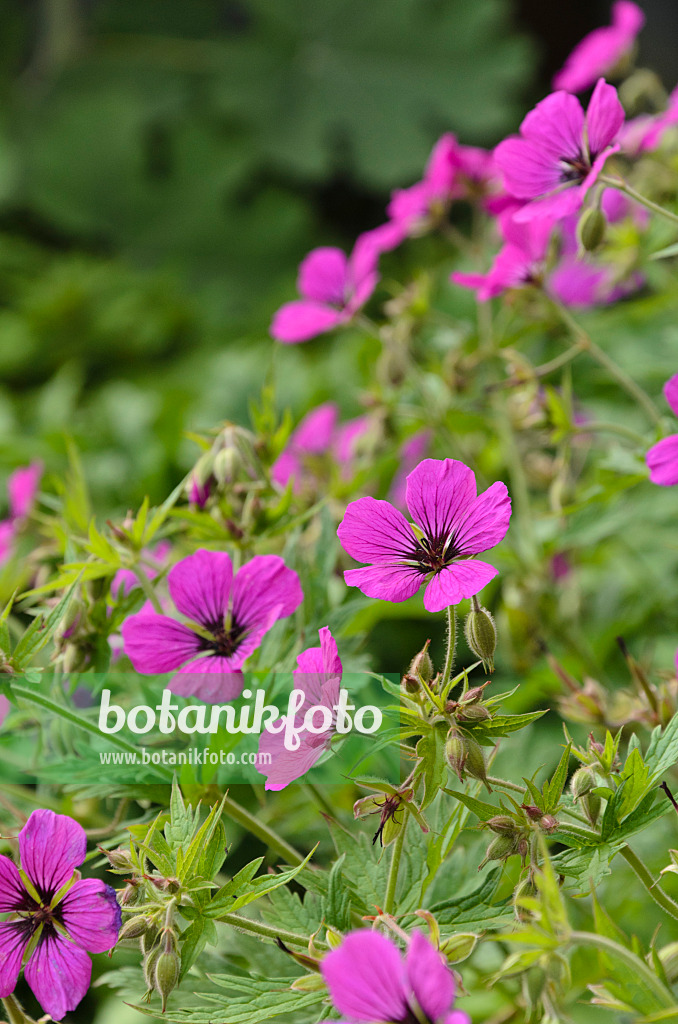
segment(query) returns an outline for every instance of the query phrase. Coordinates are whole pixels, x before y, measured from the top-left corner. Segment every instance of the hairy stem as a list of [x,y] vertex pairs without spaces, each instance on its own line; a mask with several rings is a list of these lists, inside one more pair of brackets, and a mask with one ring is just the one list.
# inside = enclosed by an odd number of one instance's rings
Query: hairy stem
[[14,695],[29,702],[39,705],[84,731],[111,742],[114,746],[131,753],[139,753],[135,746],[116,736],[102,733],[98,727],[93,723],[51,700],[40,693],[19,685],[12,683],[11,688]]
[[456,639],[456,609],[454,605],[447,608],[447,624],[448,628],[446,657],[441,685],[440,689],[444,690],[450,680],[455,657]]
[[272,829],[261,821],[229,796],[225,796],[224,801],[224,810],[229,817],[244,827],[247,831],[261,839],[268,847],[284,857],[291,866],[299,866],[305,858],[298,851]]
[[655,882],[650,871],[641,859],[629,846],[625,844],[620,851],[621,854],[630,866],[653,900],[671,917],[678,920],[678,904],[660,887],[659,882]]
[[623,179],[604,176],[600,176],[600,182],[618,190],[649,210],[674,224],[678,225],[678,216],[647,197],[638,192]]
[[507,780],[492,776],[487,775],[487,781],[493,786],[522,794],[525,794],[525,787],[514,783]]
[[[263,938],[269,938],[275,941],[279,939],[287,945],[296,946],[307,948],[309,943],[308,937],[272,926],[267,925],[261,922],[247,918],[235,913],[228,913],[216,918],[216,922],[228,924],[242,931],[248,932]],[[314,945],[320,949],[327,949],[326,944],[314,937]]]
[[384,907],[384,913],[388,914],[392,913],[394,907],[400,863],[404,842],[409,813],[405,813],[402,826],[398,835],[394,843],[387,883]]
[[155,591],[146,574],[141,566],[136,566],[133,571],[146,597],[152,604],[156,612],[163,614],[163,609],[159,599]]
[[12,994],[0,1000],[6,1013],[9,1024],[34,1024],[33,1019],[27,1016],[18,1002]]

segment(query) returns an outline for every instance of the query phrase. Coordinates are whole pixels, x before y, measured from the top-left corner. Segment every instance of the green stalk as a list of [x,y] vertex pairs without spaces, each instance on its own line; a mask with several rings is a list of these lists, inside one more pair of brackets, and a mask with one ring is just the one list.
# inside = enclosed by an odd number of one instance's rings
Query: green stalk
[[673,1008],[675,1004],[672,995],[660,981],[643,960],[631,951],[605,936],[593,933],[574,931],[567,937],[566,944],[594,947],[605,953],[626,964],[633,975],[642,979],[665,1008]]
[[[302,935],[265,924],[234,913],[228,913],[214,919],[218,922],[228,924],[243,931],[248,932],[263,938],[269,938],[273,940],[279,939],[287,945],[296,946],[307,948],[310,940]],[[327,949],[326,944],[314,937],[314,945],[320,949]]]
[[9,1024],[34,1024],[33,1019],[27,1016],[18,1002],[12,994],[0,1000],[2,1003],[8,1019]]
[[133,571],[146,597],[152,604],[156,612],[163,615],[163,609],[156,593],[142,567],[136,566]]
[[291,866],[298,866],[306,859],[292,846],[272,829],[253,815],[229,796],[224,796],[224,809],[230,818],[242,825],[247,831],[261,839],[268,847],[284,857]]
[[678,216],[640,193],[622,179],[617,179],[605,176],[600,176],[599,181],[619,191],[628,196],[638,203],[657,215],[661,216],[672,223],[678,225]]
[[113,735],[102,733],[98,727],[85,718],[81,717],[39,693],[22,686],[12,683],[11,688],[14,695],[42,707],[88,733],[107,740],[127,752],[138,754],[138,749],[128,742]]
[[456,610],[455,606],[449,606],[446,611],[448,628],[446,657],[441,685],[440,689],[443,692],[451,677],[451,674],[454,663],[456,643]]
[[407,824],[410,813],[406,811],[401,829],[394,843],[387,883],[384,907],[384,913],[388,914],[392,913],[395,902],[396,890],[400,864]]
[[650,871],[641,859],[629,846],[626,845],[619,851],[630,866],[653,900],[659,906],[671,917],[678,920],[678,904],[660,887],[659,883],[655,882]]

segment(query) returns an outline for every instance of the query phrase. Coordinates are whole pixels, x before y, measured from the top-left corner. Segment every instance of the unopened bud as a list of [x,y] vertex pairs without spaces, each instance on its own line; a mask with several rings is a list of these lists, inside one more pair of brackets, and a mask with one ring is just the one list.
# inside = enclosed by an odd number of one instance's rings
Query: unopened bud
[[531,821],[535,821],[539,820],[542,816],[543,812],[540,808],[535,805],[529,805],[523,804],[521,805],[527,816]]
[[467,751],[465,770],[471,777],[483,782],[490,789],[487,783],[487,777],[485,757],[481,748],[477,741],[471,737],[466,737],[465,740]]
[[491,830],[499,835],[504,834],[511,835],[516,833],[517,829],[516,821],[511,817],[507,815],[496,815],[488,820],[486,823]]
[[446,741],[446,756],[449,764],[452,769],[457,775],[460,781],[463,782],[463,776],[466,760],[466,749],[464,740],[461,735],[451,730]]
[[470,933],[460,933],[443,940],[440,945],[440,951],[447,959],[449,963],[459,963],[466,959],[473,953],[478,941],[477,935]]
[[120,847],[112,850],[107,850],[100,846],[98,848],[103,855],[107,858],[112,869],[128,872],[133,870],[134,865],[130,851],[124,847]]
[[600,246],[604,239],[607,226],[607,222],[605,217],[601,210],[596,206],[585,211],[578,223],[577,228],[577,239],[582,248],[588,252],[593,252]]
[[421,686],[417,677],[408,673],[403,676],[401,683],[404,690],[409,694],[413,695],[421,691]]
[[488,789],[485,758],[480,746],[474,738],[468,735],[462,735],[452,729],[448,735],[446,746],[446,755],[448,762],[462,782],[466,773],[472,777],[484,782]]
[[542,816],[539,822],[540,829],[547,834],[550,834],[557,830],[559,823],[558,819],[553,814],[547,814]]
[[578,769],[573,776],[570,785],[570,789],[575,802],[595,788],[596,783],[595,774],[589,767],[584,766]]
[[492,841],[488,847],[484,858],[479,866],[479,870],[490,861],[501,861],[518,852],[519,841],[517,836],[502,835],[498,835]]
[[326,940],[330,949],[336,949],[340,946],[343,939],[341,933],[330,927],[326,927]]
[[467,616],[464,628],[466,638],[469,648],[476,656],[482,660],[485,670],[490,672],[494,671],[494,656],[497,644],[497,632],[494,620],[489,611],[479,605],[476,598],[473,598],[473,607]]
[[431,657],[428,652],[429,642],[428,640],[424,647],[412,660],[407,673],[415,677],[420,676],[425,682],[429,683],[433,676],[434,669]]
[[147,917],[139,915],[128,919],[123,925],[119,933],[118,941],[131,940],[141,938],[147,930],[149,922]]
[[485,688],[489,685],[489,681],[481,685],[471,688],[460,698],[459,703],[464,705],[468,705],[477,703],[482,699]]
[[177,986],[179,978],[181,965],[180,958],[176,950],[172,949],[160,953],[156,962],[154,979],[155,987],[161,997],[162,1003],[162,1012],[165,1012],[168,997]]
[[312,973],[300,977],[294,980],[290,987],[293,991],[308,992],[317,992],[325,989],[326,985],[322,976],[317,973]]
[[242,461],[239,453],[236,448],[224,448],[217,452],[214,458],[213,473],[217,482],[223,485],[232,483],[235,480],[242,465]]
[[592,827],[596,826],[601,807],[601,799],[598,795],[591,792],[584,795],[581,799],[581,805]]
[[478,722],[487,720],[491,718],[489,710],[483,704],[471,704],[459,703],[456,714],[457,720],[463,722]]
[[142,893],[139,885],[131,881],[120,894],[118,901],[121,907],[127,907],[132,906],[140,902],[143,898],[143,893]]

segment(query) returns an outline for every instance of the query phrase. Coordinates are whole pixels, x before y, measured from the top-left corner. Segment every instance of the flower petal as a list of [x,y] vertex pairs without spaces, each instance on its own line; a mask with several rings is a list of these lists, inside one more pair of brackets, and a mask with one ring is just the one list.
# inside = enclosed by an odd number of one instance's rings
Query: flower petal
[[414,931],[406,956],[406,966],[409,983],[419,1006],[429,1020],[436,1021],[445,1013],[450,1010],[455,994],[455,987],[453,975],[441,953],[431,944],[421,932]]
[[10,476],[7,483],[10,512],[13,518],[25,518],[29,513],[34,503],[43,471],[43,466],[41,462],[33,462],[27,467],[22,467],[14,471]]
[[427,586],[424,596],[424,606],[428,612],[438,612],[469,598],[480,592],[497,574],[497,570],[487,563],[476,560],[463,560],[453,562],[433,577]]
[[79,946],[91,953],[100,953],[112,949],[116,944],[122,921],[121,909],[117,901],[115,891],[112,887],[97,879],[84,879],[79,881],[66,893],[59,906],[62,922],[71,939]]
[[520,138],[511,137],[498,144],[494,152],[496,165],[501,172],[506,190],[513,196],[523,199],[529,199],[548,193],[562,184],[562,169],[557,158],[548,150],[533,142]]
[[16,865],[7,857],[1,854],[0,859],[0,913],[11,912],[22,908],[27,898],[27,893]]
[[341,249],[334,247],[321,247],[312,251],[305,257],[300,266],[297,284],[299,293],[304,299],[341,306],[345,303],[349,267],[347,257]]
[[578,99],[568,92],[556,91],[538,103],[525,117],[520,127],[520,133],[522,137],[559,159],[577,159],[581,156],[585,118],[582,107]]
[[369,1022],[401,1021],[408,1015],[403,964],[399,951],[391,941],[377,932],[363,930],[348,934],[337,950],[330,952],[322,961],[320,967],[335,1007],[354,1021]]
[[504,537],[508,529],[511,515],[511,502],[505,483],[496,482],[474,500],[468,509],[462,523],[453,534],[453,543],[456,551],[463,555],[477,554],[496,546]]
[[[241,694],[244,684],[244,678],[241,671],[233,666],[234,658],[223,658],[215,655],[197,659],[182,667],[169,683],[168,688],[171,692],[184,697],[195,697],[208,704],[218,704],[234,700]],[[246,655],[240,661],[240,665],[245,661]]]
[[88,990],[91,978],[91,963],[88,954],[73,943],[58,934],[44,932],[25,969],[25,978],[42,1007],[54,1020],[59,1021],[68,1013],[76,1009]]
[[20,857],[21,865],[41,897],[49,899],[72,877],[74,870],[86,860],[87,844],[85,831],[80,824],[68,816],[57,814],[50,810],[40,809],[32,812],[19,834]]
[[10,704],[7,698],[3,696],[0,696],[0,728],[5,720],[10,710]]
[[652,483],[662,486],[673,486],[678,484],[678,435],[672,435],[665,438],[649,449],[646,455],[646,462],[650,472],[650,479]]
[[380,562],[373,566],[344,571],[344,578],[347,585],[358,587],[366,597],[400,603],[412,597],[419,589],[424,579],[424,574],[418,569],[411,566]]
[[402,513],[386,501],[367,496],[350,503],[337,531],[340,542],[345,551],[357,561],[379,564],[393,561],[394,558],[413,558],[416,550],[416,541],[412,529]]
[[144,610],[129,617],[123,622],[121,630],[125,651],[136,671],[145,674],[159,674],[177,669],[201,650],[201,638],[187,627],[168,616]]
[[664,395],[668,404],[676,416],[678,416],[678,374],[676,374],[667,381],[664,387]]
[[8,996],[14,991],[20,974],[23,956],[31,936],[31,928],[26,926],[26,922],[5,922],[0,924],[0,999]]
[[[257,771],[266,777],[265,790],[279,791],[307,773],[319,759],[326,749],[328,740],[321,736],[312,736],[305,732],[300,738],[300,747],[295,750],[288,750],[285,745],[284,732],[276,733],[264,731],[259,738],[259,754],[269,754],[270,762],[267,766],[263,762],[257,766]],[[302,716],[300,711],[297,716],[297,726]],[[328,739],[332,737],[330,731]]]
[[241,628],[258,628],[266,632],[276,620],[291,615],[303,601],[303,594],[297,573],[286,566],[282,558],[272,555],[257,555],[242,566],[236,574],[233,584],[233,620]]
[[168,588],[173,601],[178,610],[192,620],[212,630],[222,627],[228,609],[234,570],[228,553],[200,549],[193,554],[183,559],[172,568],[168,575]]
[[326,451],[330,446],[337,421],[339,412],[338,406],[332,402],[327,402],[310,411],[301,421],[290,437],[289,446],[297,452],[316,454]]
[[462,462],[450,459],[441,460],[425,459],[407,477],[407,504],[412,517],[433,544],[444,539],[458,526],[476,495],[476,483],[474,473]]
[[343,313],[321,303],[304,300],[297,300],[284,305],[275,313],[270,329],[270,333],[275,340],[284,343],[297,343],[307,341],[314,337],[327,332],[338,326],[345,318]]
[[589,150],[592,158],[597,157],[605,149],[614,142],[624,122],[625,112],[619,100],[616,89],[601,78],[596,85],[589,104],[586,116],[586,122]]

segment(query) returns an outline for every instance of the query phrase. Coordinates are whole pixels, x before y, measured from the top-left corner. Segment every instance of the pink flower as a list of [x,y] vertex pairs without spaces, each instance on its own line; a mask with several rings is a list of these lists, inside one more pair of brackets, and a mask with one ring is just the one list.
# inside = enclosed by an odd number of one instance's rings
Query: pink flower
[[387,208],[387,213],[393,226],[399,228],[403,239],[412,233],[416,233],[424,227],[430,216],[438,210],[442,212],[452,198],[458,164],[457,157],[458,144],[455,137],[449,133],[442,136],[434,147],[426,167],[423,180],[408,188],[395,191]]
[[659,147],[667,130],[678,125],[678,85],[670,95],[666,110],[656,115],[644,114],[630,120],[623,126],[619,139],[622,149],[627,155],[635,156],[643,152],[652,151]]
[[[144,564],[141,569],[149,580],[155,579],[169,556],[171,549],[170,541],[162,541],[152,550],[145,549],[142,553]],[[141,585],[135,572],[130,569],[121,569],[116,572],[111,583],[110,590],[111,596],[117,600],[128,595],[134,589]],[[149,562],[153,565],[145,564]]]
[[610,73],[631,50],[637,36],[644,26],[645,16],[639,6],[629,0],[617,0],[612,7],[612,24],[596,29],[589,34],[575,47],[562,68],[553,79],[553,88],[575,93],[581,92],[593,85],[599,77]]
[[[662,439],[646,453],[646,463],[650,471],[650,481],[661,486],[673,486],[678,484],[678,433]],[[678,373],[665,384],[664,394],[669,405],[676,416],[678,416]]]
[[271,335],[278,341],[286,343],[302,342],[327,332],[350,320],[372,295],[378,281],[377,263],[380,250],[371,232],[357,239],[352,254],[348,258],[339,248],[323,247],[314,250],[301,262],[297,285],[302,299],[285,304],[275,314],[271,327]]
[[[19,916],[0,924],[0,998],[8,997],[16,987],[26,951],[37,940],[24,967],[26,980],[45,1012],[58,1021],[78,1006],[90,986],[91,964],[88,953],[100,953],[111,949],[116,944],[121,924],[121,911],[112,888],[99,880],[79,878],[75,871],[85,860],[87,844],[85,832],[72,818],[41,809],[33,812],[19,834],[21,873],[8,857],[0,856],[0,912]],[[57,894],[70,882],[70,888],[57,899]]]
[[506,486],[499,481],[478,496],[474,473],[460,461],[426,459],[407,477],[406,502],[415,524],[408,523],[403,514],[386,501],[365,497],[351,503],[338,530],[339,541],[350,556],[369,565],[364,568],[348,570],[344,574],[347,585],[357,587],[370,598],[401,602],[413,596],[425,581],[424,607],[431,612],[440,611],[478,593],[498,573],[494,567],[472,557],[499,544],[508,530],[511,506]]
[[526,222],[519,222],[511,212],[500,217],[498,222],[505,244],[497,255],[491,268],[487,274],[451,273],[451,280],[458,285],[476,290],[479,301],[483,302],[495,297],[507,290],[541,282],[548,245],[555,223],[553,219],[545,217]]
[[200,627],[200,632],[166,615],[144,609],[126,619],[122,626],[124,648],[135,670],[143,674],[159,674],[178,670],[169,687],[176,694],[196,697],[210,703],[235,699],[243,688],[242,666],[276,621],[292,614],[304,599],[298,577],[277,555],[255,556],[234,574],[229,554],[201,549],[176,564],[168,573],[168,585],[171,598],[178,611]]
[[211,481],[209,480],[201,483],[197,475],[193,474],[190,480],[188,491],[188,497],[189,503],[196,506],[201,509],[205,507],[210,496],[211,488]]
[[7,485],[10,515],[6,520],[0,520],[0,565],[8,558],[11,552],[18,526],[29,515],[35,501],[43,471],[43,466],[41,462],[35,461],[28,466],[19,468],[10,475]]
[[295,493],[302,491],[306,483],[313,482],[313,475],[308,466],[310,458],[332,454],[346,476],[350,476],[352,462],[355,456],[357,443],[370,427],[370,419],[365,416],[356,418],[338,426],[339,409],[336,404],[330,402],[316,407],[304,417],[290,437],[287,445],[274,464],[271,473],[273,479],[279,486],[285,487],[292,478]]
[[10,710],[10,704],[7,698],[1,695],[0,696],[0,727],[3,724]]
[[335,1007],[345,1019],[344,1024],[413,1024],[470,1024],[469,1017],[462,1011],[453,1009],[455,990],[454,977],[444,957],[421,932],[414,932],[404,957],[392,941],[378,932],[363,930],[348,934],[339,947],[325,956],[320,967]]
[[515,216],[525,220],[538,216],[549,216],[559,219],[577,211],[591,186],[595,183],[608,157],[620,147],[614,144],[624,120],[624,112],[614,88],[600,78],[595,88],[586,115],[577,98],[567,92],[555,92],[544,99],[526,116],[521,125],[520,136],[503,140],[495,150],[495,160],[503,175],[505,188],[512,196],[530,202]]
[[[342,664],[338,654],[337,645],[328,628],[324,627],[319,630],[321,647],[307,649],[296,658],[298,667],[294,673],[294,688],[304,691],[306,698],[296,716],[296,723],[301,724],[309,707],[319,706],[327,709],[328,726],[319,733],[303,732],[300,737],[300,746],[295,751],[285,748],[284,733],[264,732],[260,738],[259,752],[271,754],[271,764],[265,769],[259,768],[260,773],[267,776],[266,790],[279,791],[308,772],[329,747],[336,728],[336,714],[333,709],[339,701],[342,672]],[[321,721],[313,721],[318,727],[325,724]]]

